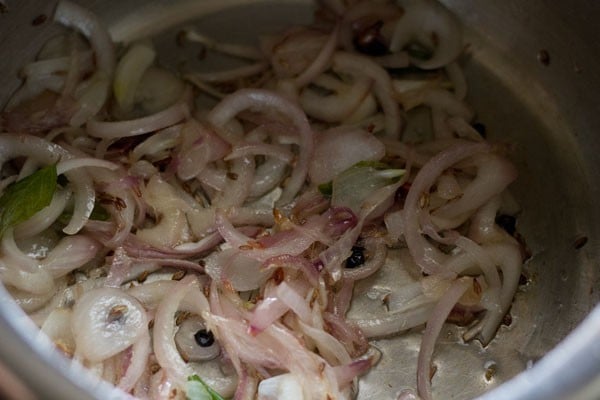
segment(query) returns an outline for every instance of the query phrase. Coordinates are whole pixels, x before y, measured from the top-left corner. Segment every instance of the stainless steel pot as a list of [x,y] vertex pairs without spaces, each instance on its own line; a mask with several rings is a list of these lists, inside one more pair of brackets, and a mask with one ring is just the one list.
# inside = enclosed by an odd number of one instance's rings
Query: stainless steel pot
[[[518,219],[518,228],[533,255],[524,269],[529,281],[518,293],[511,311],[513,322],[501,329],[496,339],[485,350],[476,344],[458,347],[441,341],[436,350],[437,371],[434,386],[438,398],[473,398],[490,389],[481,399],[600,399],[600,309],[593,310],[599,300],[600,212],[594,201],[600,197],[600,135],[600,68],[600,45],[597,21],[600,16],[600,3],[589,0],[565,2],[543,0],[488,2],[469,0],[443,0],[463,20],[468,45],[464,61],[470,86],[469,96],[490,136],[514,143],[514,155],[521,174],[513,190],[523,210]],[[40,398],[64,399],[111,398],[118,396],[109,387],[85,374],[55,353],[51,344],[39,337],[32,325],[0,287],[0,359],[12,374]],[[31,60],[47,38],[59,29],[49,22],[56,1],[6,0],[7,11],[0,15],[0,105],[5,102],[18,85],[17,71],[27,60]],[[267,31],[291,21],[308,21],[311,16],[306,1],[229,0],[216,3],[226,12],[216,10],[196,20],[206,33],[244,40],[248,31]],[[362,381],[360,398],[392,398],[397,391],[414,381],[417,336],[405,335],[398,339],[377,341],[385,355],[379,366]],[[117,1],[80,1],[117,30],[132,10],[145,9],[148,5],[143,0]],[[155,10],[172,2],[161,0],[152,3]],[[449,329],[450,343],[455,332]]]

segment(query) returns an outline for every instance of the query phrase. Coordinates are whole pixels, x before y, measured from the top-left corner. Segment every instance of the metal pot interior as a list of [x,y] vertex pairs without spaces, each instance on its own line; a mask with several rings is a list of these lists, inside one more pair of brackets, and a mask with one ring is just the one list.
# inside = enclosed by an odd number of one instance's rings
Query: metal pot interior
[[[460,329],[449,325],[436,345],[435,362],[437,368],[433,388],[435,398],[472,399],[532,367],[582,321],[599,301],[598,271],[600,214],[593,203],[600,193],[596,180],[600,169],[600,160],[596,156],[600,143],[596,131],[600,129],[600,114],[597,109],[600,78],[595,65],[600,58],[600,45],[591,39],[597,34],[592,16],[600,17],[600,4],[583,1],[551,4],[538,0],[525,3],[519,1],[489,2],[446,0],[446,5],[464,21],[467,47],[462,60],[469,85],[469,103],[475,107],[478,121],[485,125],[488,138],[510,144],[511,158],[517,163],[520,175],[511,190],[521,207],[517,227],[532,255],[524,267],[525,279],[518,292],[510,313],[513,321],[501,327],[497,337],[484,349],[478,342],[456,345]],[[107,389],[83,377],[81,371],[68,368],[44,341],[39,341],[20,311],[10,304],[5,293],[0,310],[2,314],[0,357],[42,397],[63,398],[105,397]],[[16,72],[58,28],[48,21],[34,27],[31,22],[40,14],[51,16],[54,2],[8,0],[8,11],[0,16],[0,51],[3,61],[0,77],[0,104],[4,104],[18,84]],[[247,41],[256,34],[276,30],[290,23],[308,21],[313,17],[306,1],[227,1],[233,6],[193,20],[208,35],[233,41]],[[389,399],[401,389],[415,386],[415,371],[420,335],[415,332],[374,342],[385,354],[378,366],[361,380],[359,399]],[[120,27],[131,11],[150,7],[143,1],[115,2],[79,1],[98,13],[109,25]],[[156,38],[164,62],[175,66],[184,55],[176,49],[173,29]],[[379,277],[378,285],[390,285],[394,276],[393,271]],[[368,302],[355,304],[353,312],[368,311]],[[58,362],[62,369],[45,375],[48,366]]]

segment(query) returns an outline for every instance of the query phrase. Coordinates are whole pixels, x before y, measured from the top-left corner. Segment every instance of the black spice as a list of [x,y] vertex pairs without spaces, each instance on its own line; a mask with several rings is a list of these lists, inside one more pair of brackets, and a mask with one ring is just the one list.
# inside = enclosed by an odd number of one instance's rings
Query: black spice
[[346,260],[346,267],[349,268],[355,268],[363,264],[364,264],[365,260],[364,253],[365,248],[358,246],[353,246],[352,249],[352,253],[350,257]]
[[210,347],[214,342],[215,341],[213,333],[205,329],[201,329],[195,333],[194,338],[197,344],[202,347]]

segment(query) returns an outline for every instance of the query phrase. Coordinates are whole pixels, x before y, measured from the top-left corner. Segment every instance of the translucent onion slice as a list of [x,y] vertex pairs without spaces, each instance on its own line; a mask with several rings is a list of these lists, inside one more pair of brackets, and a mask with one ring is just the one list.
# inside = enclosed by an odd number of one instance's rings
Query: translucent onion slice
[[445,257],[443,253],[428,242],[420,233],[420,227],[419,216],[422,211],[419,205],[422,196],[428,193],[431,187],[442,173],[453,165],[476,154],[489,151],[489,145],[482,143],[466,143],[455,145],[439,153],[426,163],[414,179],[406,198],[404,210],[404,234],[406,242],[412,256],[420,267],[427,273],[441,272],[441,264]]
[[95,257],[100,248],[100,244],[95,240],[88,236],[84,235],[77,235],[64,237],[49,253],[47,257],[41,262],[41,267],[46,269],[56,278],[66,275],[69,272],[82,266]]
[[178,386],[183,388],[189,376],[193,375],[193,371],[189,365],[184,361],[176,347],[175,338],[176,325],[175,322],[175,314],[179,309],[184,298],[189,295],[193,295],[197,296],[194,312],[197,315],[201,315],[209,310],[208,302],[201,291],[198,285],[198,280],[192,275],[188,275],[177,283],[170,296],[166,296],[161,302],[156,312],[153,330],[153,347],[156,358],[159,364],[165,371],[168,378]]
[[312,183],[319,184],[329,182],[337,175],[360,161],[379,161],[385,154],[385,147],[383,143],[372,134],[360,129],[331,129],[320,134],[316,142],[314,156],[310,164],[309,175]]
[[98,288],[85,293],[77,302],[73,310],[72,329],[76,345],[76,352],[82,355],[85,359],[95,362],[99,362],[117,354],[135,343],[147,329],[148,319],[143,306],[133,297],[120,290],[112,288]]
[[59,349],[69,356],[72,355],[75,349],[75,344],[71,330],[72,310],[65,308],[56,308],[48,317],[41,327],[40,330],[46,334],[55,344]]
[[246,109],[256,109],[269,112],[278,112],[290,119],[297,129],[299,136],[300,149],[296,165],[277,204],[284,205],[290,203],[304,184],[314,149],[313,131],[303,110],[287,99],[275,93],[266,90],[256,89],[242,89],[227,97],[211,110],[206,119],[215,126],[224,129],[227,122]]
[[434,349],[434,345],[440,333],[446,319],[457,302],[472,284],[472,278],[464,277],[453,282],[434,309],[431,316],[428,321],[422,340],[421,346],[419,352],[418,363],[417,380],[418,392],[423,400],[432,400],[431,394],[430,367]]
[[152,65],[156,56],[154,49],[149,42],[140,42],[130,47],[126,54],[120,60],[117,66],[113,83],[113,89],[115,97],[122,111],[127,112],[133,107],[137,88],[146,69]]
[[391,40],[390,49],[393,53],[399,51],[414,41],[433,50],[431,57],[425,58],[411,56],[412,63],[424,69],[433,69],[442,67],[456,59],[462,50],[463,43],[460,23],[456,18],[447,8],[437,1],[433,0],[422,0],[420,1],[406,1],[405,13],[398,21]]
[[97,17],[88,10],[70,1],[63,0],[59,2],[55,12],[54,20],[59,22],[68,27],[75,27],[85,35],[90,41],[94,50],[99,68],[107,77],[111,77],[113,73],[115,64],[115,58],[113,44],[109,35]]
[[89,122],[87,128],[90,135],[96,137],[107,139],[111,139],[134,136],[162,129],[180,122],[189,116],[189,106],[187,100],[191,92],[186,91],[180,101],[165,109],[156,113],[141,118],[130,120],[114,122],[97,121],[95,120]]
[[151,350],[151,339],[148,331],[145,329],[140,338],[132,345],[130,359],[124,375],[120,379],[117,384],[117,387],[128,393],[144,373],[146,368]]

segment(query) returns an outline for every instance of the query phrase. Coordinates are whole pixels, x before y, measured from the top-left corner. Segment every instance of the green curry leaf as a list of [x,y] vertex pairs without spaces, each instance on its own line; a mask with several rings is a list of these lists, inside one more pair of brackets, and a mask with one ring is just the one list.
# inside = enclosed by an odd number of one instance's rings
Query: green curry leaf
[[199,376],[194,374],[194,375],[188,377],[188,381],[186,387],[186,396],[188,400],[226,400],[206,384]]
[[0,199],[0,237],[4,234],[7,229],[25,221],[50,204],[57,186],[57,172],[56,165],[51,165],[39,170],[19,181],[13,183],[7,187]]

